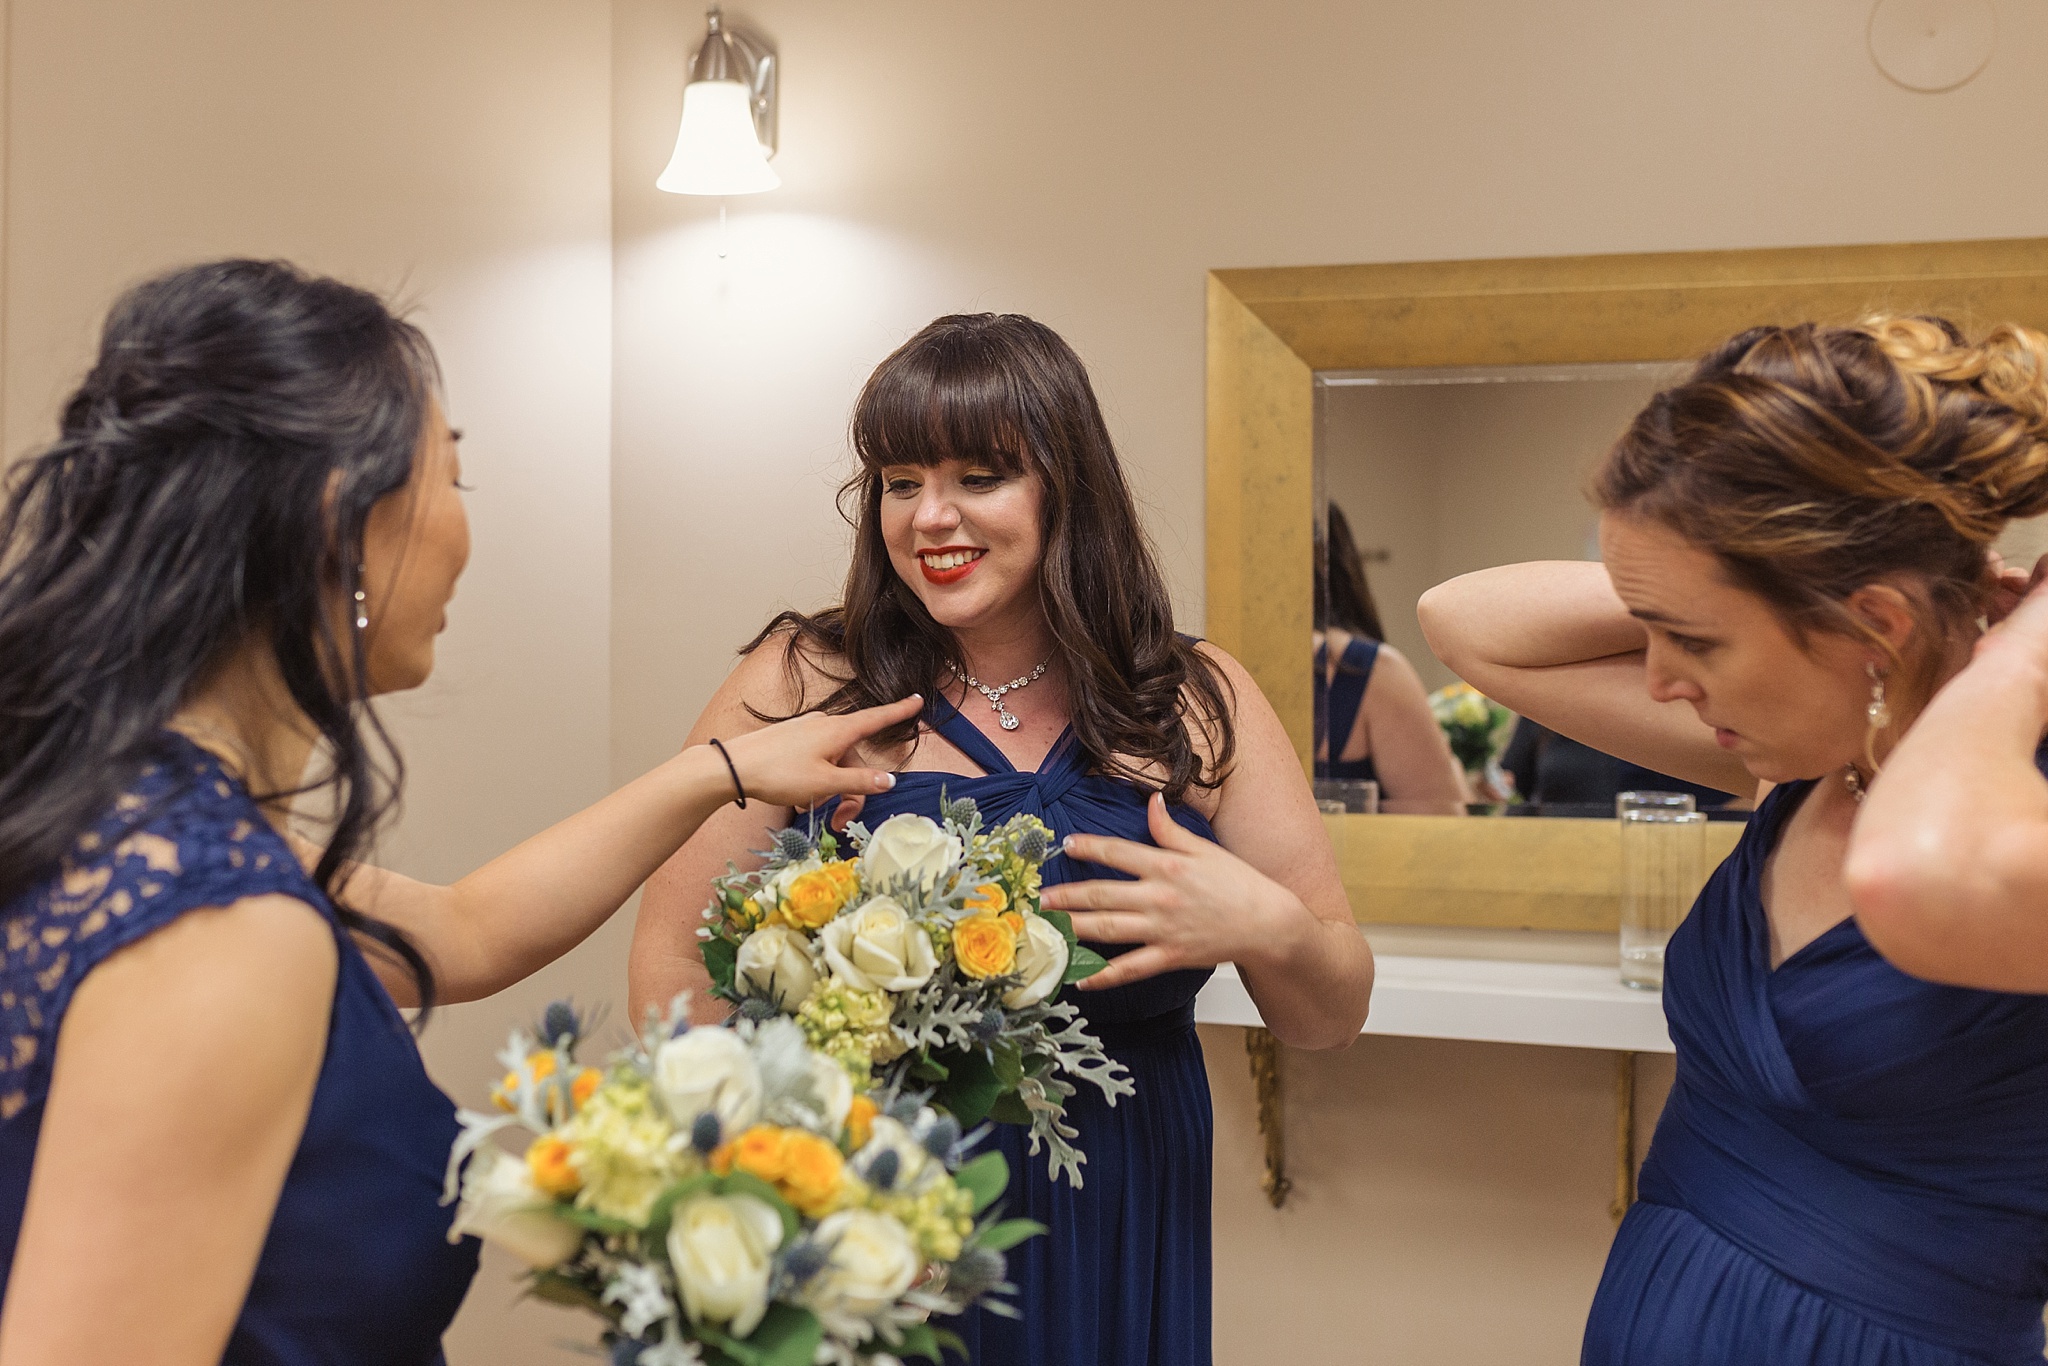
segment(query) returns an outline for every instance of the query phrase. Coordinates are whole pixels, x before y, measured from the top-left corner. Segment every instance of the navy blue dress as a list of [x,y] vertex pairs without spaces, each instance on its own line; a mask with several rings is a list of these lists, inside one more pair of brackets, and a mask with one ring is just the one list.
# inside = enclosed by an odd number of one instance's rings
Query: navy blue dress
[[265,894],[283,894],[315,908],[333,924],[339,964],[325,1053],[303,1136],[290,1166],[244,1303],[222,1359],[233,1366],[292,1366],[374,1362],[417,1366],[442,1361],[440,1341],[476,1270],[476,1240],[446,1241],[453,1213],[439,1204],[445,1162],[457,1129],[452,1103],[428,1078],[411,1032],[328,902],[244,790],[212,757],[181,737],[166,734],[163,758],[149,765],[49,881],[0,908],[6,939],[0,975],[0,1022],[10,1039],[0,1064],[0,1276],[7,1276],[19,1235],[58,1034],[72,994],[94,965],[189,911]]
[[1590,1366],[1757,1366],[2041,1366],[2048,1285],[2048,998],[1941,986],[1906,976],[1876,953],[1853,920],[1837,925],[1772,969],[1760,883],[1765,859],[1811,782],[1774,790],[1674,936],[1667,952],[1663,1000],[1677,1052],[1677,1079],[1640,1176],[1641,1199],[1620,1226],[1591,1314],[1582,1360]]
[[[1335,673],[1327,685],[1326,715],[1327,757],[1315,764],[1317,778],[1377,781],[1376,767],[1371,756],[1356,760],[1339,759],[1355,727],[1381,646],[1380,642],[1353,635],[1339,656]],[[1318,681],[1328,677],[1327,646],[1318,646],[1313,663]]]
[[[1003,1151],[1012,1171],[1005,1216],[1035,1218],[1051,1229],[1008,1253],[1017,1320],[977,1310],[949,1324],[965,1340],[975,1366],[1207,1366],[1211,1359],[1211,1172],[1213,1124],[1208,1082],[1193,1017],[1193,1000],[1213,969],[1178,971],[1100,992],[1067,991],[1112,1056],[1127,1065],[1137,1092],[1109,1106],[1093,1086],[1083,1083],[1066,1108],[1086,1159],[1081,1190],[1049,1179],[1045,1152],[1028,1157],[1025,1127],[998,1123],[984,1148]],[[868,798],[861,819],[869,826],[906,811],[939,819],[941,795],[972,798],[991,825],[1025,812],[1040,817],[1059,838],[1082,832],[1150,843],[1146,810],[1150,792],[1129,782],[1088,773],[1069,730],[1035,772],[1021,772],[944,697],[934,697],[926,721],[986,773],[982,776],[904,771],[891,792]],[[1046,885],[1125,875],[1057,854],[1043,868]],[[1194,834],[1214,838],[1204,817],[1177,805],[1172,818]],[[1094,945],[1110,956],[1129,946]]]

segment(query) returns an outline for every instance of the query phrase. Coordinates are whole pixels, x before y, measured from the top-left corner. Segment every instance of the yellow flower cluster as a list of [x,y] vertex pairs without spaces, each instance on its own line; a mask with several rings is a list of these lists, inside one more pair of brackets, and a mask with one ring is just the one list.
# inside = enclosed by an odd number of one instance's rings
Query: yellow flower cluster
[[927,1261],[951,1262],[959,1257],[966,1237],[974,1231],[973,1195],[951,1179],[932,1181],[922,1192],[913,1195],[898,1191],[867,1190],[865,1203],[868,1208],[898,1220],[910,1233]]
[[796,877],[787,886],[776,909],[767,915],[766,923],[781,923],[806,931],[818,929],[834,918],[859,892],[858,864],[850,859],[826,864]]
[[[573,1108],[581,1108],[602,1083],[603,1075],[597,1068],[586,1067],[579,1070],[570,1086],[570,1098]],[[555,1075],[558,1065],[557,1054],[552,1050],[538,1050],[528,1056],[526,1066],[537,1088]],[[520,1083],[519,1072],[508,1072],[492,1092],[493,1105],[509,1113],[516,1108],[516,1099]],[[559,1092],[547,1092],[547,1102],[550,1120],[558,1124],[569,1118],[562,1110]]]
[[810,1218],[820,1218],[856,1201],[863,1187],[847,1170],[839,1148],[826,1139],[804,1130],[757,1124],[711,1153],[710,1167],[722,1176],[738,1169],[770,1183],[791,1206]]
[[[993,908],[999,911],[1019,902],[1035,903],[1042,889],[1039,863],[1024,858],[1017,849],[1028,835],[1036,833],[1048,854],[1056,849],[1051,829],[1033,815],[1021,814],[975,838],[971,856],[1005,895],[1005,905]],[[984,908],[971,898],[967,909],[979,911]],[[977,887],[976,898],[983,890]]]
[[673,1132],[645,1080],[623,1073],[595,1092],[555,1139],[572,1149],[565,1159],[580,1178],[575,1203],[608,1217],[643,1226],[660,1194],[667,1186],[691,1173],[696,1161],[688,1149],[673,1150],[669,1142]]
[[796,1018],[811,1045],[840,1063],[860,1086],[867,1084],[873,1064],[890,1062],[903,1053],[904,1046],[889,1026],[894,1004],[888,994],[880,989],[859,990],[827,977],[821,980],[797,1010]]
[[864,1147],[871,1139],[873,1122],[879,1112],[878,1106],[867,1094],[863,1093],[855,1096],[850,1106],[845,1124],[844,1137],[845,1146],[850,1151]]

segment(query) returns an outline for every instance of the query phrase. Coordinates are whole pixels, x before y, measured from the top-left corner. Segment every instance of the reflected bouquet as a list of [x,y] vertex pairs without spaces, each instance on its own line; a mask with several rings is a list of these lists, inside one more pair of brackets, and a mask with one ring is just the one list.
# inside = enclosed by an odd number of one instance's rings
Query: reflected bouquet
[[1428,697],[1431,711],[1445,735],[1454,756],[1467,773],[1483,772],[1504,750],[1515,719],[1509,709],[1464,683],[1456,683],[1437,690]]
[[964,1126],[989,1119],[1029,1126],[1031,1154],[1047,1148],[1050,1174],[1079,1187],[1084,1158],[1064,1109],[1080,1084],[1093,1084],[1110,1104],[1134,1090],[1126,1068],[1107,1056],[1072,1004],[1057,999],[1062,987],[1099,971],[1105,960],[1077,942],[1068,916],[1040,907],[1040,868],[1054,848],[1052,831],[1029,814],[986,828],[974,802],[944,801],[942,822],[911,813],[890,817],[871,832],[858,823],[848,826],[845,850],[833,833],[784,829],[760,870],[717,878],[699,937],[715,988],[751,1020],[794,1018],[809,1041],[885,1098],[921,1093]]
[[[515,1030],[501,1060],[509,1070],[492,1092],[498,1114],[463,1111],[443,1199],[461,1201],[449,1238],[473,1232],[529,1263],[532,1294],[597,1314],[612,1362],[641,1366],[887,1366],[910,1356],[936,1361],[959,1340],[927,1321],[978,1304],[1005,1313],[1006,1249],[1044,1229],[1028,1220],[999,1221],[990,1209],[1008,1184],[1007,1164],[999,1152],[972,1157],[957,1120],[908,1098],[883,1108],[838,1062],[811,1047],[796,1022],[782,1018],[689,1028],[681,998],[603,1069],[576,1063],[585,1022],[566,1004],[551,1005],[537,1030]],[[493,1136],[516,1126],[531,1135],[520,1157],[497,1145]]]

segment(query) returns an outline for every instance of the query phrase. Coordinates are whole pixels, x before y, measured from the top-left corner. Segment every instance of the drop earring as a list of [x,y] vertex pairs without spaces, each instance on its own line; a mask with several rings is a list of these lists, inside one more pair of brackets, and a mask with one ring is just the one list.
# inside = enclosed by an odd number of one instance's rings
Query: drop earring
[[1866,708],[1866,714],[1873,741],[1875,733],[1889,726],[1892,719],[1885,692],[1884,680],[1874,664],[1866,664],[1866,672],[1871,684],[1871,699]]
[[354,605],[354,625],[358,631],[366,630],[369,624],[367,613],[367,595],[362,585],[365,568],[360,562],[357,567],[357,585],[353,593]]

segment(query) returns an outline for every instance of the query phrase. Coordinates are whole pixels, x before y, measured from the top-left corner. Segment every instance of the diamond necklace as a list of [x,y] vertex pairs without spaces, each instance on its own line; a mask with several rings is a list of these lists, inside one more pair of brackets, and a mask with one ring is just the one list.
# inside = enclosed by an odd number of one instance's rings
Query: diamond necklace
[[999,726],[1006,731],[1015,731],[1021,724],[1018,717],[1008,711],[1003,700],[1004,696],[1014,690],[1022,689],[1045,674],[1049,664],[1049,660],[1040,662],[1028,675],[1019,677],[998,687],[992,687],[982,683],[972,675],[961,670],[957,665],[949,664],[949,669],[960,682],[984,696],[997,714]]

